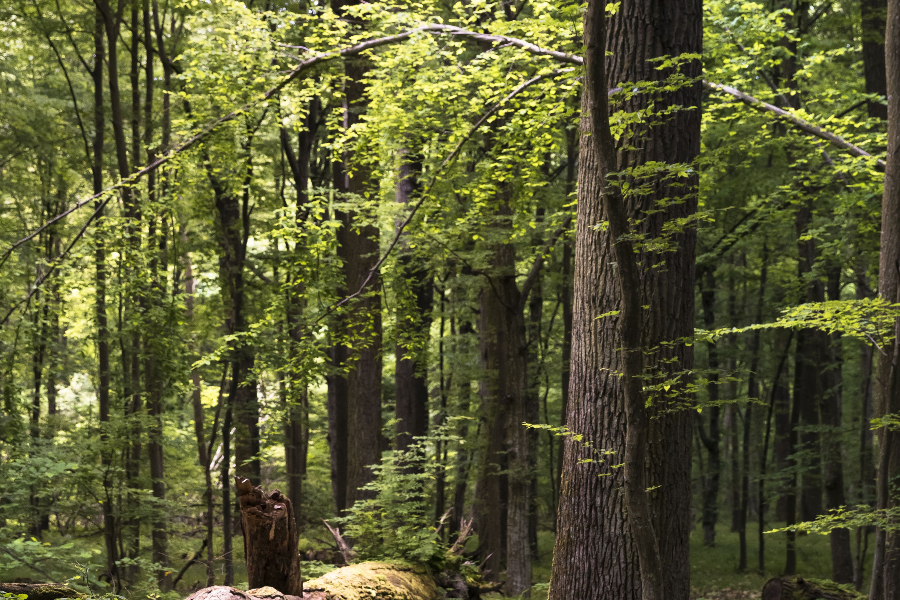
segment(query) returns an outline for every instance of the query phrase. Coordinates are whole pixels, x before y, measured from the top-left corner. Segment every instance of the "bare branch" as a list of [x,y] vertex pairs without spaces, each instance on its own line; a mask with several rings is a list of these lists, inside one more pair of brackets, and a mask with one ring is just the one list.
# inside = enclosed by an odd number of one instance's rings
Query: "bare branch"
[[[814,125],[803,119],[785,110],[762,101],[730,86],[707,81],[703,81],[703,85],[708,89],[729,95],[754,108],[773,113],[790,124],[804,132],[829,142],[835,146],[847,151],[853,156],[867,158],[874,158],[870,153],[839,136]],[[882,159],[875,159],[875,164],[882,169],[886,166]]]

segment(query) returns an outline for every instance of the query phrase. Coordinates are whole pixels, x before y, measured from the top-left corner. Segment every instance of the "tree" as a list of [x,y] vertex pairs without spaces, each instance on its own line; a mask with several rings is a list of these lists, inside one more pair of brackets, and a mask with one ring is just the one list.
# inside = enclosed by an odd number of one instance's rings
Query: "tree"
[[[625,237],[630,219],[638,219],[645,234],[658,236],[666,219],[691,216],[696,207],[690,179],[665,188],[661,195],[647,195],[627,209],[613,183],[619,171],[653,161],[692,163],[699,152],[699,86],[693,83],[665,98],[665,103],[689,108],[645,131],[640,150],[615,149],[607,123],[606,91],[622,81],[651,80],[660,76],[648,61],[662,54],[673,56],[700,51],[701,9],[697,1],[667,2],[665,13],[655,13],[655,2],[624,3],[605,29],[603,3],[591,2],[585,28],[588,65],[582,95],[582,110],[591,117],[583,120],[576,243],[571,396],[567,425],[597,447],[617,452],[608,462],[625,463],[625,499],[617,490],[623,483],[618,472],[600,479],[601,463],[578,464],[584,458],[597,458],[576,443],[566,442],[559,519],[569,525],[557,535],[550,598],[662,598],[687,598],[689,587],[687,510],[690,504],[690,418],[684,411],[660,412],[651,424],[641,389],[643,348],[655,348],[663,342],[674,342],[673,350],[664,351],[682,368],[692,367],[693,349],[677,342],[693,333],[693,265],[695,233],[688,230],[674,237],[675,248],[663,258],[647,251],[634,256]],[[683,200],[651,217],[641,214],[669,194]],[[642,14],[654,14],[644,37],[635,36]],[[614,52],[603,69],[603,49]],[[594,225],[609,219],[607,231],[597,230]],[[689,62],[688,73],[698,73],[699,64]],[[643,100],[637,97],[628,108],[637,109]],[[596,318],[619,310],[617,318]],[[657,486],[660,491],[645,493],[644,489]],[[664,269],[651,269],[664,260]]]

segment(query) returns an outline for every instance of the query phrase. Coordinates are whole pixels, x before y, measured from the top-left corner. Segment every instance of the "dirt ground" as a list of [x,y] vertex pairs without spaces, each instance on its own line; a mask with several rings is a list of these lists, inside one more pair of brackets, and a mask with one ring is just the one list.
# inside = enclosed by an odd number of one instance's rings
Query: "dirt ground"
[[739,591],[726,589],[718,591],[702,593],[698,592],[693,592],[691,596],[692,600],[754,600],[760,598],[760,593],[751,591]]

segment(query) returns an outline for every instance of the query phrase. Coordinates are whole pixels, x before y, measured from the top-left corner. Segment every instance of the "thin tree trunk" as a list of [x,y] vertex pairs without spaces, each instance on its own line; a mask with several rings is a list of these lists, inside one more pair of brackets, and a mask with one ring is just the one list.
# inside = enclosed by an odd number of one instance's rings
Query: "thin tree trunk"
[[223,456],[221,466],[223,541],[224,585],[231,586],[234,582],[233,543],[233,528],[231,490],[231,441],[232,419],[232,406],[236,390],[236,377],[232,374],[230,389],[226,402],[222,431]]
[[[192,400],[195,436],[197,445],[199,463],[204,470],[205,484],[204,496],[206,505],[205,523],[206,529],[207,557],[206,561],[207,575],[207,587],[215,585],[215,575],[213,567],[214,521],[214,507],[210,453],[205,438],[205,415],[202,403],[202,388],[199,369],[191,368]],[[188,245],[187,230],[182,231],[182,242],[185,248],[184,261],[185,301],[187,322],[193,324],[194,319],[194,305],[196,286],[190,254],[187,249]],[[192,345],[196,348],[196,340],[192,338]]]
[[[528,320],[526,326],[527,367],[528,380],[525,401],[525,423],[538,423],[540,418],[540,386],[543,369],[543,307],[544,301],[542,277],[543,269],[533,279],[528,300]],[[527,433],[529,453],[529,494],[528,527],[529,546],[534,560],[538,560],[538,517],[537,510],[538,478],[537,463],[538,441],[537,430],[528,429]],[[531,245],[532,252],[542,252],[543,239],[536,233],[532,236]],[[534,219],[539,226],[544,223],[545,211],[544,207],[537,207]]]
[[[870,424],[873,415],[872,398],[874,354],[874,347],[867,345],[862,348],[860,356],[860,371],[862,375],[860,419],[859,428],[859,475],[858,486],[860,503],[871,505],[874,499],[873,492],[875,476],[873,462],[873,436]],[[863,525],[857,528],[856,537],[856,557],[854,569],[854,583],[857,590],[862,590],[865,579],[865,568],[869,537],[872,527],[867,525]]]
[[775,345],[776,352],[781,349],[779,362],[772,381],[772,389],[766,421],[765,434],[761,456],[759,494],[758,547],[758,571],[761,575],[765,574],[765,521],[767,506],[765,487],[767,480],[767,464],[768,452],[773,416],[779,403],[779,397],[789,402],[790,393],[788,387],[785,367],[787,362],[793,337],[793,331],[778,329],[775,335]]
[[[306,305],[304,279],[304,274],[289,270],[287,276],[291,284],[287,289],[287,300],[286,317],[289,336],[288,351],[291,367],[287,373],[284,428],[286,468],[288,481],[288,495],[292,500],[295,522],[300,526],[302,503],[302,482],[305,475],[308,444],[308,411],[309,395],[304,374],[298,371],[296,363],[299,359],[298,347],[306,334],[302,325],[302,317]],[[293,152],[287,130],[281,129],[282,146],[290,164],[296,194],[295,225],[302,230],[309,214],[309,200],[308,193],[310,166],[318,123],[319,101],[317,97],[309,102],[304,129],[298,134],[296,157]],[[293,251],[299,251],[296,244]],[[303,261],[294,261],[295,265]]]
[[[111,463],[111,449],[107,447],[109,442],[110,400],[110,381],[109,338],[106,299],[107,284],[106,251],[104,236],[100,232],[95,238],[95,314],[97,325],[98,382],[97,386],[98,408],[101,431],[103,479],[104,495],[102,505],[104,537],[106,549],[106,568],[114,594],[120,589],[119,576],[117,562],[119,558],[116,542],[117,535],[115,518],[112,512],[113,505]],[[94,86],[94,136],[92,144],[93,161],[92,168],[93,192],[97,194],[103,191],[103,155],[105,120],[103,84],[104,77],[103,70],[105,51],[102,11],[98,8],[95,14],[94,43],[94,61],[92,75]],[[97,220],[102,221],[103,215],[102,200],[97,199]]]
[[[709,423],[708,434],[699,418],[697,423],[700,439],[708,454],[707,469],[703,489],[702,514],[702,522],[705,546],[715,546],[716,528],[718,520],[718,508],[721,468],[721,446],[719,394],[719,365],[717,342],[710,341],[707,344],[708,368],[710,372],[708,379],[707,391]],[[712,331],[715,326],[714,310],[715,306],[716,281],[714,271],[709,268],[702,277],[701,301],[705,328]]]
[[[468,419],[462,419],[459,423],[457,434],[460,440],[456,450],[456,462],[454,473],[453,509],[450,517],[449,528],[451,535],[455,534],[461,530],[464,516],[466,495],[471,457],[468,447],[468,440],[469,434]],[[459,376],[456,381],[460,414],[465,416],[469,413],[471,389],[470,382]],[[463,320],[459,327],[458,334],[453,329],[453,321],[451,321],[451,334],[454,338],[456,349],[461,347],[461,338],[469,338],[475,332],[471,321]]]
[[[797,388],[798,376],[796,372],[802,368],[799,361],[795,361],[795,387],[793,400],[790,413],[790,423],[788,439],[788,468],[791,474],[788,479],[786,493],[786,516],[785,523],[788,528],[797,523],[798,501],[798,462],[796,455],[799,449],[799,435],[797,429],[800,419],[800,408],[801,402],[798,396]],[[786,553],[784,575],[789,576],[796,575],[797,561],[796,542],[797,536],[795,531],[786,531]],[[797,343],[795,347],[795,357],[802,356],[802,352],[796,349],[801,345],[802,330],[797,333]]]
[[[839,509],[847,504],[845,493],[842,448],[842,391],[843,379],[841,371],[843,366],[842,338],[840,333],[833,333],[830,337],[830,346],[826,348],[830,359],[824,376],[826,388],[821,406],[822,422],[833,430],[823,440],[826,509],[830,510]],[[853,583],[853,564],[849,528],[839,528],[830,532],[830,540],[832,564],[832,580],[841,583]],[[840,299],[840,265],[834,265],[829,274],[828,289],[829,300],[835,301]]]
[[[886,58],[888,118],[887,154],[884,191],[882,204],[881,249],[879,268],[879,296],[892,304],[900,301],[900,202],[900,157],[896,154],[900,148],[900,0],[888,0],[886,40]],[[900,367],[900,345],[897,341],[897,335],[900,331],[900,318],[895,321],[893,341],[887,344],[879,355],[876,388],[880,409],[879,414],[897,413],[900,409]],[[898,497],[888,486],[900,476],[900,447],[896,433],[887,428],[881,428],[879,482],[879,508],[891,510],[898,506]],[[884,532],[884,549],[880,572],[874,572],[873,577],[882,577],[883,596],[871,595],[874,600],[897,600],[900,596],[900,531]]]
[[[739,528],[739,572],[745,572],[748,566],[747,549],[747,526],[750,500],[749,495],[752,412],[753,403],[759,400],[760,390],[758,374],[761,339],[761,330],[755,330],[752,335],[750,343],[750,350],[751,358],[748,382],[748,399],[743,418],[743,443],[742,466],[741,495],[741,506]],[[764,303],[768,272],[768,248],[764,240],[762,252],[762,262],[757,303],[754,319],[754,323],[762,323]],[[763,518],[760,512],[760,521]],[[763,452],[768,450],[764,447]]]
[[[795,364],[794,401],[799,403],[800,423],[806,428],[799,436],[800,446],[794,448],[795,453],[802,448],[807,459],[802,462],[800,506],[800,520],[811,521],[823,513],[822,443],[817,428],[821,422],[819,408],[824,399],[824,387],[821,374],[827,365],[825,354],[829,345],[828,335],[820,330],[805,329],[798,331]],[[796,219],[798,246],[798,276],[801,281],[809,281],[806,286],[806,302],[821,302],[825,300],[824,286],[819,280],[809,278],[818,255],[814,241],[802,239],[812,222],[811,199],[798,208]]]
[[[433,282],[426,268],[414,265],[422,262],[414,257],[405,239],[401,239],[402,246],[398,258],[397,289],[395,295],[398,303],[395,373],[396,394],[395,398],[396,434],[396,450],[403,451],[408,449],[414,438],[423,436],[427,433],[429,413],[427,372],[428,364],[427,341],[422,338],[423,332],[430,331],[433,296]],[[405,206],[415,202],[420,191],[418,177],[421,167],[420,158],[406,150],[401,152],[402,161],[396,191],[396,203]]]

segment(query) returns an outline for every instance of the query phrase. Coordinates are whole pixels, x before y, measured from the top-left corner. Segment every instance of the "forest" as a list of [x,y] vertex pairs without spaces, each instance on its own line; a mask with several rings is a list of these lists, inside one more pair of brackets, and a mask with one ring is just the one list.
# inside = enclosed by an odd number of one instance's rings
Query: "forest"
[[900,0],[3,0],[0,9],[0,591],[3,600],[357,600],[513,599],[609,600],[900,599],[900,438],[900,219]]

